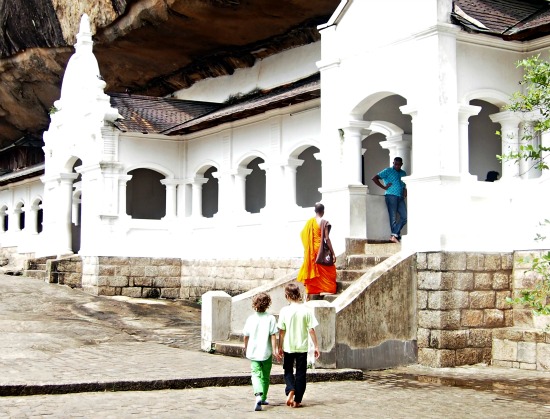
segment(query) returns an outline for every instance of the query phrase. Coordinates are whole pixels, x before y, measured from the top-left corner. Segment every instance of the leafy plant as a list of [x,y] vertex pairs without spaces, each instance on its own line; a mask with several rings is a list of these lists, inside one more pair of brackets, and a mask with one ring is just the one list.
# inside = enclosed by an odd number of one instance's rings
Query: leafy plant
[[[496,156],[501,160],[513,160],[517,163],[521,160],[532,161],[534,167],[540,170],[548,170],[549,166],[546,160],[549,155],[550,148],[531,141],[538,135],[550,129],[550,63],[540,58],[540,54],[533,57],[521,60],[516,63],[518,68],[522,67],[524,71],[523,79],[520,83],[524,90],[514,93],[509,104],[506,109],[515,112],[523,113],[527,117],[526,119],[533,122],[532,131],[525,130],[521,138],[521,143],[518,150],[502,156]],[[514,298],[507,297],[506,301],[511,304],[519,304],[530,307],[536,315],[550,315],[550,252],[544,255],[530,260],[521,260],[532,264],[529,272],[533,272],[536,276],[535,284],[533,289],[521,290],[519,295]],[[536,240],[543,240],[546,238],[541,234],[537,234]],[[550,224],[548,218],[541,225]]]
[[533,121],[532,132],[524,131],[518,151],[514,151],[507,154],[496,156],[500,160],[511,160],[518,162],[522,159],[533,162],[533,166],[540,170],[549,170],[547,159],[550,148],[539,144],[532,144],[532,141],[535,136],[550,129],[550,62],[541,59],[540,54],[517,62],[515,66],[524,68],[523,80],[520,83],[524,90],[512,94],[511,103],[504,108],[514,112],[519,112],[529,116],[529,120]]
[[519,304],[527,306],[531,308],[535,315],[550,315],[550,251],[540,257],[535,257],[531,260],[525,259],[521,259],[522,262],[531,262],[531,269],[527,272],[533,272],[538,276],[533,289],[523,290],[520,291],[520,295],[514,298],[509,297],[505,300],[511,304]]
[[52,105],[49,110],[49,114],[52,115],[59,111],[58,107],[57,109],[54,105]]

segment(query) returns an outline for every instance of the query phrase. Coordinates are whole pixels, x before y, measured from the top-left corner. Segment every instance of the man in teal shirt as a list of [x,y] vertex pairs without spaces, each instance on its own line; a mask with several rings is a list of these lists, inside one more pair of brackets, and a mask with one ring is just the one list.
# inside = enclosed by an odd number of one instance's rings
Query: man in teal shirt
[[[385,200],[388,211],[391,231],[390,241],[397,243],[401,240],[401,230],[406,225],[407,219],[407,210],[405,200],[407,193],[406,184],[400,179],[408,174],[402,169],[403,161],[401,157],[394,157],[393,166],[385,169],[375,175],[372,179],[376,185],[385,190]],[[399,214],[399,221],[396,219]]]

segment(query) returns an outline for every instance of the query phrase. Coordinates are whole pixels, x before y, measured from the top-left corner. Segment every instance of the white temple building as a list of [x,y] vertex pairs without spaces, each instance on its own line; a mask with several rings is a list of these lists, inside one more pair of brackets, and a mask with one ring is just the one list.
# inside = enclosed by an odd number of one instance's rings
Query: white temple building
[[[407,174],[409,220],[402,243],[404,249],[419,251],[507,251],[545,247],[534,239],[546,215],[548,175],[532,168],[532,162],[498,162],[496,155],[517,149],[522,132],[533,122],[503,109],[523,76],[515,64],[519,59],[546,52],[550,37],[516,41],[467,30],[451,18],[465,14],[452,0],[396,1],[382,2],[342,1],[329,22],[319,28],[322,40],[257,61],[253,68],[239,69],[234,75],[203,80],[165,99],[107,93],[93,49],[88,17],[83,16],[74,52],[65,71],[60,99],[55,102],[49,129],[44,134],[45,165],[27,169],[24,175],[11,173],[0,178],[0,245],[14,254],[37,256],[77,255],[86,256],[167,257],[187,259],[300,258],[302,251],[298,235],[315,202],[322,201],[334,229],[332,239],[338,254],[344,250],[345,238],[364,238],[374,241],[388,240],[389,230],[383,192],[369,179],[398,156],[402,157]],[[261,95],[232,105],[224,103],[231,95],[247,93],[261,88]],[[496,183],[483,182],[489,169],[502,175]],[[375,17],[392,15],[392,24]],[[532,139],[547,144],[547,137]]]

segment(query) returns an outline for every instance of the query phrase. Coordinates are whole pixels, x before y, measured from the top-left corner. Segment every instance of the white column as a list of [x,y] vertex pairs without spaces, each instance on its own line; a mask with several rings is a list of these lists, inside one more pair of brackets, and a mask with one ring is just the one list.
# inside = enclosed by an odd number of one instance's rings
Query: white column
[[347,185],[362,185],[362,167],[361,163],[362,155],[362,133],[366,125],[365,121],[357,121],[356,125],[353,120],[348,127],[341,128],[344,133],[342,155],[342,177]]
[[[488,115],[492,121],[501,125],[502,145],[502,155],[506,155],[512,153],[517,153],[519,150],[519,124],[521,120],[518,114],[509,111],[505,111],[496,114]],[[519,166],[513,159],[502,161],[502,171],[501,180],[519,178]]]
[[130,175],[121,175],[118,179],[118,185],[119,191],[118,200],[119,198],[118,211],[119,217],[128,217],[126,209],[126,198],[127,182],[133,177]]
[[230,172],[226,171],[222,172],[218,171],[212,173],[212,176],[218,180],[218,213],[213,216],[216,217],[222,217],[231,214],[233,209],[234,184],[234,180],[233,176]]
[[284,186],[285,196],[283,206],[291,208],[296,207],[296,174],[297,168],[301,166],[305,162],[302,160],[289,158],[283,166],[284,170]]
[[261,213],[272,212],[277,212],[285,208],[286,208],[286,200],[281,196],[283,193],[281,186],[285,180],[284,175],[284,168],[280,165],[274,165],[270,166],[266,163],[259,164],[259,168],[266,172],[266,206],[260,210]]
[[9,227],[10,231],[15,232],[19,232],[21,231],[20,224],[20,216],[23,212],[21,208],[17,207],[13,209],[11,218],[14,222],[10,222],[10,226]]
[[403,165],[402,169],[406,171],[410,176],[412,167],[411,160],[411,135],[406,134],[396,135],[396,136],[387,138],[386,141],[381,141],[380,146],[385,149],[389,150],[389,166],[391,166],[395,157],[401,157],[403,160]]
[[234,194],[235,210],[238,214],[240,212],[242,213],[246,212],[246,177],[253,171],[250,169],[238,168],[234,174],[234,188],[235,186]]
[[[95,175],[101,180],[100,186],[102,186],[102,196],[103,196],[100,216],[116,217],[119,213],[119,209],[118,206],[120,201],[118,195],[120,191],[119,188],[119,179],[124,166],[118,162],[101,162],[99,166],[100,172]],[[79,172],[84,173],[81,168]],[[86,170],[86,172],[91,171],[93,170]]]
[[39,205],[37,205],[33,204],[27,212],[28,217],[27,215],[25,222],[26,226],[26,230],[30,233],[28,234],[34,235],[38,233],[37,228],[37,215],[39,208],[40,210]]
[[176,189],[179,181],[174,179],[164,179],[160,181],[166,188],[166,214],[164,219],[171,219],[176,218],[177,212],[177,199]]
[[74,173],[60,173],[54,176],[42,177],[42,180],[45,185],[44,190],[44,198],[43,202],[47,205],[44,211],[44,243],[47,243],[47,247],[43,249],[43,254],[58,255],[72,254],[71,231],[71,223],[72,201],[73,181],[77,178],[78,174]]
[[191,181],[192,189],[192,218],[200,218],[203,216],[202,211],[202,188],[204,184],[209,180],[203,177],[196,177]]
[[[430,141],[431,134],[429,130],[430,124],[429,112],[425,111],[421,113],[417,108],[410,105],[405,105],[400,107],[401,112],[406,115],[410,115],[412,119],[412,138],[414,138],[414,147],[411,148],[411,154],[410,158],[414,165],[414,172],[416,177],[439,175],[440,171],[439,162],[439,148],[432,149],[432,146],[437,146]],[[438,158],[431,158],[435,155]],[[412,172],[412,168],[408,172]]]
[[469,169],[469,117],[479,114],[481,108],[480,106],[466,105],[460,105],[458,111],[459,135],[459,169],[460,175],[465,177],[470,176]]

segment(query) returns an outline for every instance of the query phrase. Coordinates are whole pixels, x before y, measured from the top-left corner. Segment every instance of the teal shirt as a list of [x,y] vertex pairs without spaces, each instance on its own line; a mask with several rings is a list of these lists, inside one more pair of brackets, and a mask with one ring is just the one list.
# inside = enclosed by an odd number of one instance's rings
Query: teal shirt
[[404,189],[406,188],[406,184],[401,180],[402,177],[407,176],[406,172],[403,170],[396,170],[392,167],[388,167],[377,174],[383,180],[385,185],[389,183],[393,184],[385,191],[385,195],[394,195],[402,197],[404,196]]
[[242,334],[249,337],[246,354],[247,358],[253,361],[263,361],[271,357],[272,355],[271,335],[276,334],[278,330],[276,324],[276,320],[274,316],[265,312],[262,313],[256,312],[247,318]]
[[312,309],[301,303],[296,303],[292,302],[290,305],[283,307],[279,314],[278,328],[285,331],[283,343],[283,351],[289,353],[301,353],[308,352],[308,346],[309,330],[316,327],[318,323],[313,313]]

